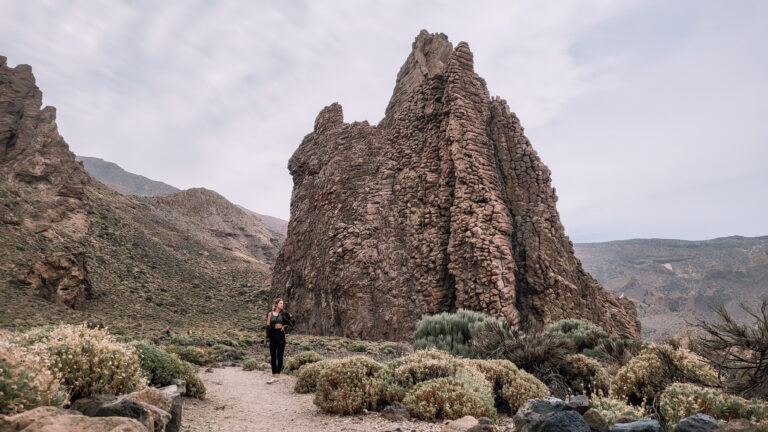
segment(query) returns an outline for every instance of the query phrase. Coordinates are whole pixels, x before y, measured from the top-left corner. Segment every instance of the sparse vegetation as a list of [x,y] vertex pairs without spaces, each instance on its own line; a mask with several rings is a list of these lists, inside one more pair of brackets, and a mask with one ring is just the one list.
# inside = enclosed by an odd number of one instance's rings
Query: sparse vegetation
[[61,377],[56,371],[51,369],[51,361],[47,350],[41,345],[26,347],[14,344],[10,341],[11,335],[0,335],[0,414],[12,414],[44,405],[60,406],[66,402],[68,398],[66,391],[61,385]]
[[614,397],[600,396],[595,396],[590,401],[591,407],[598,411],[605,421],[610,425],[614,424],[618,420],[623,417],[634,419],[639,419],[645,417],[646,415],[644,406],[636,406],[630,405],[623,401]]
[[242,360],[244,356],[244,353],[242,349],[222,344],[214,344],[210,349],[210,354],[216,362],[222,362]]
[[410,390],[403,400],[403,404],[414,417],[426,420],[454,419],[469,415],[477,417],[484,417],[496,418],[496,412],[492,390],[489,384],[483,380],[478,381],[464,375],[460,374],[455,376],[435,379],[419,383]]
[[391,370],[386,366],[367,357],[357,356],[344,359],[328,361],[323,367],[317,382],[317,388],[314,401],[316,405],[325,411],[338,414],[359,414],[363,409],[376,410],[391,402],[402,398],[402,389],[393,384]]
[[512,363],[506,360],[473,360],[471,364],[482,373],[491,386],[495,400],[495,407],[499,413],[514,414],[526,400],[545,397],[549,394],[549,388],[531,374],[519,369]]
[[263,367],[262,363],[255,359],[251,358],[245,358],[247,359],[243,360],[242,367],[244,371],[262,370],[264,368]]
[[366,344],[357,342],[359,343],[350,343],[347,347],[348,350],[352,352],[366,352],[368,351],[368,347]]
[[291,358],[287,359],[284,364],[283,373],[287,374],[291,374],[295,373],[301,369],[304,365],[316,362],[323,360],[323,357],[313,351],[304,351]]
[[436,348],[458,356],[467,357],[473,357],[474,353],[471,343],[472,339],[483,326],[485,321],[498,321],[497,319],[488,317],[482,313],[464,310],[460,310],[455,313],[442,313],[438,315],[426,316],[420,320],[412,337],[412,342],[415,349]]
[[163,348],[170,353],[176,354],[183,360],[196,365],[203,366],[213,364],[214,360],[210,355],[208,351],[194,346],[188,346],[170,345]]
[[176,378],[185,380],[187,383],[187,390],[185,395],[202,399],[204,398],[206,389],[203,383],[197,375],[197,367],[190,363],[182,360],[175,354],[166,351],[147,341],[143,341],[135,344],[136,349],[140,362],[142,368],[149,379],[150,384],[158,386],[164,386],[170,384],[172,379]]
[[552,333],[565,339],[571,342],[578,352],[588,349],[593,349],[603,340],[609,337],[608,333],[600,327],[586,320],[574,319],[563,319],[552,325],[547,329]]
[[711,416],[719,420],[729,420],[737,418],[745,418],[756,424],[759,431],[768,431],[768,403],[759,399],[748,400],[734,395],[727,394],[720,390],[688,384],[677,383],[671,385],[661,394],[659,402],[659,412],[669,425],[675,425],[682,419],[696,413],[703,413]]

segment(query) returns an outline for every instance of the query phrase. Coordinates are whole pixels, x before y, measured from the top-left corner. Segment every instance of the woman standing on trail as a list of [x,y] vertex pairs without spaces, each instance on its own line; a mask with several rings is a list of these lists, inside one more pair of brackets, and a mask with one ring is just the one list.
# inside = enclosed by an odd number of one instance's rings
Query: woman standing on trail
[[275,299],[272,310],[268,313],[267,320],[267,338],[266,343],[270,350],[272,375],[271,379],[267,381],[267,385],[279,382],[279,375],[283,367],[283,358],[286,341],[285,338],[285,328],[287,321],[284,316],[283,311],[284,303],[282,299]]

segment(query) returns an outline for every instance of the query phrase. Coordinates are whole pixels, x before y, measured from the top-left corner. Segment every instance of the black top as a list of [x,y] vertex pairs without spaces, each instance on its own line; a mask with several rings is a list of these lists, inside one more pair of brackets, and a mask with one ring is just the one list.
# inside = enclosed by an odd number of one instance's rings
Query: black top
[[270,328],[274,328],[276,323],[277,324],[283,324],[284,321],[282,312],[279,312],[277,316],[275,316],[273,312],[270,312]]

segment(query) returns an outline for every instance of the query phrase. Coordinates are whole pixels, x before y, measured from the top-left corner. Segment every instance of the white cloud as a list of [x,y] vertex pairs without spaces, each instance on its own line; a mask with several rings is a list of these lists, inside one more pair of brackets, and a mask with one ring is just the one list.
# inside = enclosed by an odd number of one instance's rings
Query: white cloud
[[[690,144],[692,140],[711,147],[735,135],[723,128],[689,134],[681,125],[701,123],[695,117],[711,115],[706,102],[731,104],[729,119],[741,121],[738,133],[743,156],[732,155],[728,163],[753,162],[766,154],[753,142],[761,136],[754,129],[761,116],[750,116],[760,104],[743,105],[745,94],[766,89],[758,80],[765,75],[765,50],[757,42],[737,51],[744,37],[766,39],[759,10],[727,15],[709,3],[690,17],[681,15],[665,20],[666,2],[640,3],[596,0],[548,2],[546,9],[536,2],[484,2],[471,5],[446,1],[406,2],[212,2],[92,1],[44,3],[0,0],[0,48],[11,64],[31,63],[47,103],[58,107],[60,129],[75,153],[113,160],[128,170],[181,187],[206,186],[255,211],[287,218],[292,184],[286,162],[312,125],[319,109],[336,100],[344,106],[346,121],[365,120],[375,124],[382,117],[398,70],[420,28],[448,34],[453,44],[466,39],[475,53],[476,71],[487,80],[492,93],[505,97],[521,118],[545,162],[552,167],[567,231],[576,239],[591,238],[597,230],[622,238],[641,231],[627,229],[626,214],[605,210],[630,208],[646,185],[648,208],[670,189],[670,172],[695,155],[703,165],[682,170],[698,182],[679,184],[683,191],[709,178],[701,173],[723,162],[723,156],[701,157]],[[659,29],[642,27],[659,20],[718,36],[714,38],[669,36],[670,47],[649,49],[648,44],[634,43],[625,50],[611,38],[625,33],[611,26],[620,21],[640,39]],[[686,76],[689,66],[718,55],[751,79],[734,80],[734,72],[726,67],[700,74],[701,84]],[[698,236],[740,230],[726,223],[692,233],[674,219],[648,228],[664,233]],[[664,164],[644,154],[637,141],[654,143],[669,155]],[[666,174],[651,182],[637,181],[639,166]],[[649,110],[659,113],[647,121],[661,121],[658,126],[635,121]],[[599,227],[586,207],[601,205]],[[633,109],[617,109],[616,100],[633,100]],[[677,94],[677,103],[663,102],[660,92]],[[702,84],[712,90],[709,99],[699,94]],[[690,202],[690,213],[699,210],[700,202]],[[652,34],[649,41],[664,41],[664,35]],[[722,31],[737,22],[741,31]],[[598,174],[611,173],[612,182]],[[691,9],[703,2],[688,2]]]

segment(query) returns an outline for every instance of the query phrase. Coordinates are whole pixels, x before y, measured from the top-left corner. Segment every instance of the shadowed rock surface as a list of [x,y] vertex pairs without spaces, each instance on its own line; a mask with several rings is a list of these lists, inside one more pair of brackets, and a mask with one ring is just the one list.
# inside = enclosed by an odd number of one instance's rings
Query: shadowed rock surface
[[380,123],[373,127],[366,122],[344,123],[341,105],[333,104],[323,109],[316,119],[314,131],[307,135],[288,163],[294,182],[287,239],[273,270],[273,293],[286,299],[289,309],[299,317],[299,329],[317,334],[341,334],[349,337],[402,339],[409,336],[419,316],[463,308],[528,322],[547,323],[568,317],[586,318],[613,332],[639,336],[639,324],[633,304],[603,290],[582,268],[560,221],[548,168],[540,160],[525,135],[518,119],[501,98],[491,99],[484,80],[474,73],[472,52],[464,41],[454,48],[445,35],[420,32],[413,45],[413,50],[399,72],[392,98]]

